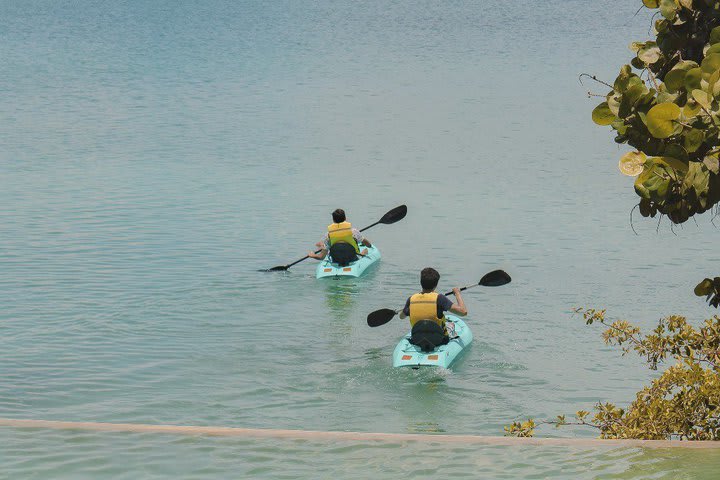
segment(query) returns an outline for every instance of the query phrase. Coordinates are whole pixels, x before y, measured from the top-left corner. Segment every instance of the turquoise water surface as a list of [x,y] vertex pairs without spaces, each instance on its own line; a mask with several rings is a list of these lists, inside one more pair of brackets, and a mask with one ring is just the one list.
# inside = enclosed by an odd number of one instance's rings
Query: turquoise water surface
[[[501,435],[505,424],[529,417],[544,419],[590,407],[601,399],[626,404],[653,375],[639,360],[603,345],[598,327],[588,327],[572,310],[576,306],[608,308],[609,315],[650,327],[662,316],[682,313],[697,322],[716,313],[691,293],[699,279],[717,274],[717,231],[707,214],[678,228],[633,214],[632,179],[620,175],[616,162],[628,148],[614,145],[610,129],[594,126],[589,116],[597,101],[586,92],[605,93],[605,87],[577,82],[583,71],[611,81],[630,54],[628,43],[648,38],[651,21],[647,10],[634,16],[641,2],[550,1],[539,4],[509,0],[433,2],[345,1],[62,1],[0,2],[0,206],[0,417],[56,420],[377,432]],[[495,447],[252,440],[0,428],[0,478],[376,478],[448,476],[469,478],[715,478],[720,453],[607,448]],[[398,308],[418,287],[418,271],[432,265],[441,272],[440,291],[475,282],[486,272],[502,267],[514,277],[507,287],[470,289],[464,297],[476,342],[451,372],[393,371],[391,351],[408,324],[397,319],[380,328],[368,329],[365,316],[377,308]],[[310,259],[280,274],[257,271],[301,258],[320,238],[334,208],[343,207],[356,227],[368,226],[400,203],[410,210],[403,222],[367,231],[384,255],[379,267],[360,280],[318,282]],[[539,428],[540,436],[592,437],[590,430]]]

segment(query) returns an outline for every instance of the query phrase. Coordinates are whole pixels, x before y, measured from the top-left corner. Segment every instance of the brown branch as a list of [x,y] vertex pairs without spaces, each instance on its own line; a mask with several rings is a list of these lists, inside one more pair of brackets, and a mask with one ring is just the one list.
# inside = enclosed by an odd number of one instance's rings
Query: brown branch
[[597,82],[609,87],[614,90],[614,86],[607,83],[599,79],[594,75],[592,75],[585,73],[581,73],[578,78],[580,83],[580,84],[584,86],[582,82],[582,77],[586,76]]

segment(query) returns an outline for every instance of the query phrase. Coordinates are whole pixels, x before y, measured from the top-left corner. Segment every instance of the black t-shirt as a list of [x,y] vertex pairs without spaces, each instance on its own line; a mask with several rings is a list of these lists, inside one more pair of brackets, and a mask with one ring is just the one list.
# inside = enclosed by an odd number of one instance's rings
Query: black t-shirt
[[[453,303],[449,298],[442,294],[438,294],[437,301],[436,299],[437,307],[437,317],[442,318],[445,311],[448,311],[451,307]],[[410,315],[410,297],[408,297],[403,312],[406,316]]]

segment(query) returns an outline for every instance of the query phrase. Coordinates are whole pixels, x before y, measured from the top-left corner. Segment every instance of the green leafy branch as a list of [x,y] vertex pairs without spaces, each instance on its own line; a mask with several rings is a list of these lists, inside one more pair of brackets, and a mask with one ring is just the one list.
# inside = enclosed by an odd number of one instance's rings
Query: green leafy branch
[[[720,158],[717,153],[720,141],[720,0],[643,0],[644,7],[659,10],[660,18],[654,22],[655,40],[631,43],[630,48],[635,54],[628,65],[624,65],[612,86],[590,75],[586,75],[612,89],[593,111],[592,116],[596,124],[611,126],[616,132],[615,142],[628,144],[636,149],[620,158],[620,170],[625,174],[636,177],[635,190],[641,199],[639,205],[641,215],[654,217],[658,212],[677,224],[684,222],[694,215],[712,208],[720,202]],[[633,68],[640,71],[640,75],[633,72]]]
[[698,328],[691,326],[683,316],[672,316],[662,319],[649,335],[642,335],[639,328],[623,320],[607,322],[605,310],[577,308],[574,312],[582,314],[586,324],[600,323],[607,327],[603,334],[604,343],[621,347],[624,354],[634,351],[645,358],[651,370],[669,358],[674,358],[676,363],[670,366],[658,377],[636,394],[636,398],[626,410],[613,404],[600,402],[594,406],[595,413],[590,421],[588,412],[580,411],[576,413],[577,422],[567,422],[564,416],[558,416],[556,420],[537,422],[530,418],[527,422],[515,422],[504,429],[507,435],[522,436],[532,436],[537,425],[543,424],[588,426],[598,429],[602,438],[720,440],[720,317],[716,316],[707,320]]

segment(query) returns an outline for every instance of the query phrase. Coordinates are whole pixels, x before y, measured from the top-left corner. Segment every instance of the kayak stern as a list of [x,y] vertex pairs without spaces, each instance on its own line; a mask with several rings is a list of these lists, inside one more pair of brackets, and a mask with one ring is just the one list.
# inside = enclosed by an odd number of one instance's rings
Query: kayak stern
[[453,322],[456,336],[447,343],[427,352],[423,352],[420,347],[409,343],[410,337],[409,333],[399,341],[393,353],[393,367],[410,367],[416,369],[422,367],[436,367],[449,368],[473,340],[473,334],[465,322],[457,316],[445,314],[448,322]]
[[361,247],[368,250],[367,254],[358,258],[356,261],[344,266],[331,262],[329,255],[319,263],[316,269],[316,278],[339,277],[359,277],[371,266],[378,262],[381,257],[380,251],[376,246],[370,247]]

